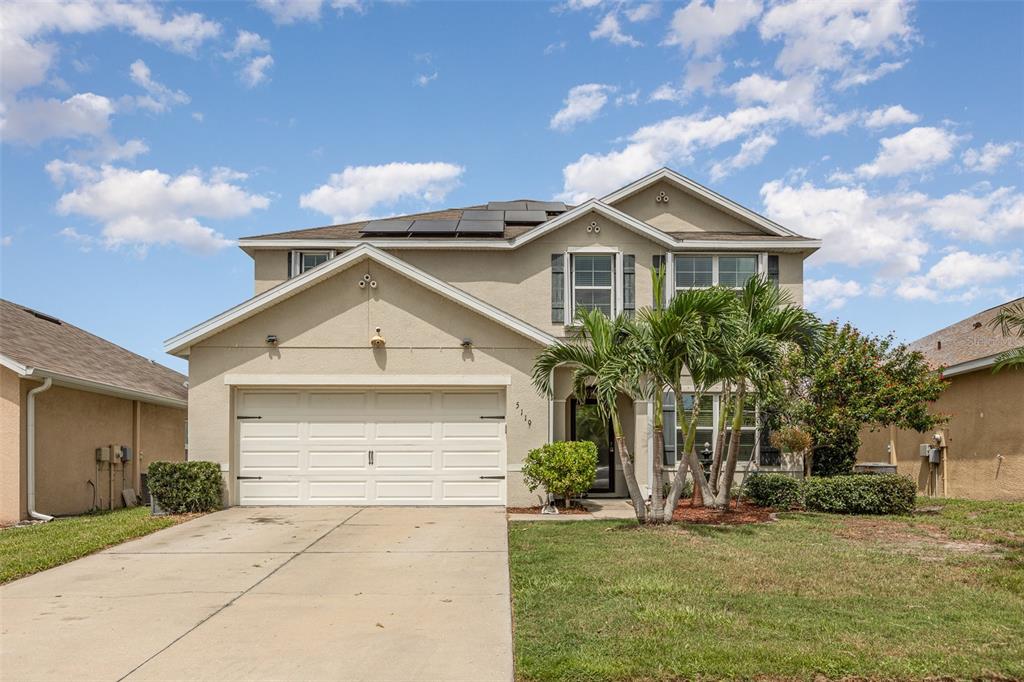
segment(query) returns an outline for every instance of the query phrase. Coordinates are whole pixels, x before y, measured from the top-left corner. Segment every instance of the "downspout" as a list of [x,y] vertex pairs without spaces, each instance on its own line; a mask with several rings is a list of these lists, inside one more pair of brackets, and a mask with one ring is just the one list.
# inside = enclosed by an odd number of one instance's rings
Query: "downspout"
[[27,479],[28,513],[31,518],[45,522],[51,521],[54,517],[40,513],[35,510],[36,493],[35,488],[35,399],[36,395],[46,391],[52,387],[52,378],[46,376],[42,385],[30,390],[27,395]]

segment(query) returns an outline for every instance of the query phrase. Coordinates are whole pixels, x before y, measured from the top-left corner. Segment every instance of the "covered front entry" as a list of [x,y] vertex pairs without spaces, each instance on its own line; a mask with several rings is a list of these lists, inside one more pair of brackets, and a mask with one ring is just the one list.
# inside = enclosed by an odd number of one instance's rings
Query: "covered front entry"
[[395,388],[381,389],[286,389],[240,390],[237,398],[238,462],[235,475],[240,505],[504,505],[506,501],[506,439],[504,390]]

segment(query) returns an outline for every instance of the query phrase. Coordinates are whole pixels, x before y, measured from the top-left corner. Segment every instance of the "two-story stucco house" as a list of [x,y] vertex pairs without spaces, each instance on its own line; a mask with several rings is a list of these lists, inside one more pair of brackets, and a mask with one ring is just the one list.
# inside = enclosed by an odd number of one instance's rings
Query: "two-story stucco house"
[[[626,495],[625,487],[604,426],[591,406],[572,397],[567,372],[556,372],[554,400],[538,394],[530,380],[537,350],[571,334],[575,310],[587,305],[613,314],[652,305],[651,267],[665,265],[670,290],[719,284],[739,287],[754,273],[765,273],[802,301],[803,260],[821,246],[666,168],[603,197],[572,207],[555,202],[522,200],[244,238],[239,245],[255,262],[255,297],[166,341],[166,351],[189,360],[189,456],[221,463],[231,505],[317,504],[518,505],[536,502],[521,480],[521,461],[529,450],[553,439],[593,439],[600,444],[601,468],[592,494]],[[627,432],[641,485],[650,480],[652,406],[623,403]],[[774,463],[760,446],[756,420],[749,421],[744,449],[765,467]],[[713,443],[717,400],[712,398],[703,440]],[[663,457],[675,464],[671,437]]]

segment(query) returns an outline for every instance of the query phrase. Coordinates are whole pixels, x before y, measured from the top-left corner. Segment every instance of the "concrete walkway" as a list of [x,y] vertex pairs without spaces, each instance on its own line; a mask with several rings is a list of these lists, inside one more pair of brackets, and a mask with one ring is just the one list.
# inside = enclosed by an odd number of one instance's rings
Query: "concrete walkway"
[[0,587],[0,678],[6,680],[439,680],[508,681],[513,673],[505,510],[497,508],[233,508],[204,517]]

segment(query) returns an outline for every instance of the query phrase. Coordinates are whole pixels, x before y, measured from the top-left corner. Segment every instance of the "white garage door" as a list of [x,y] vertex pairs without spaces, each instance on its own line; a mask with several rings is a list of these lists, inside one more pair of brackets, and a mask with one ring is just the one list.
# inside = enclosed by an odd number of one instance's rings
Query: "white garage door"
[[503,391],[407,390],[282,390],[241,392],[238,399],[239,447],[238,485],[240,505],[502,505],[506,502],[506,453]]

